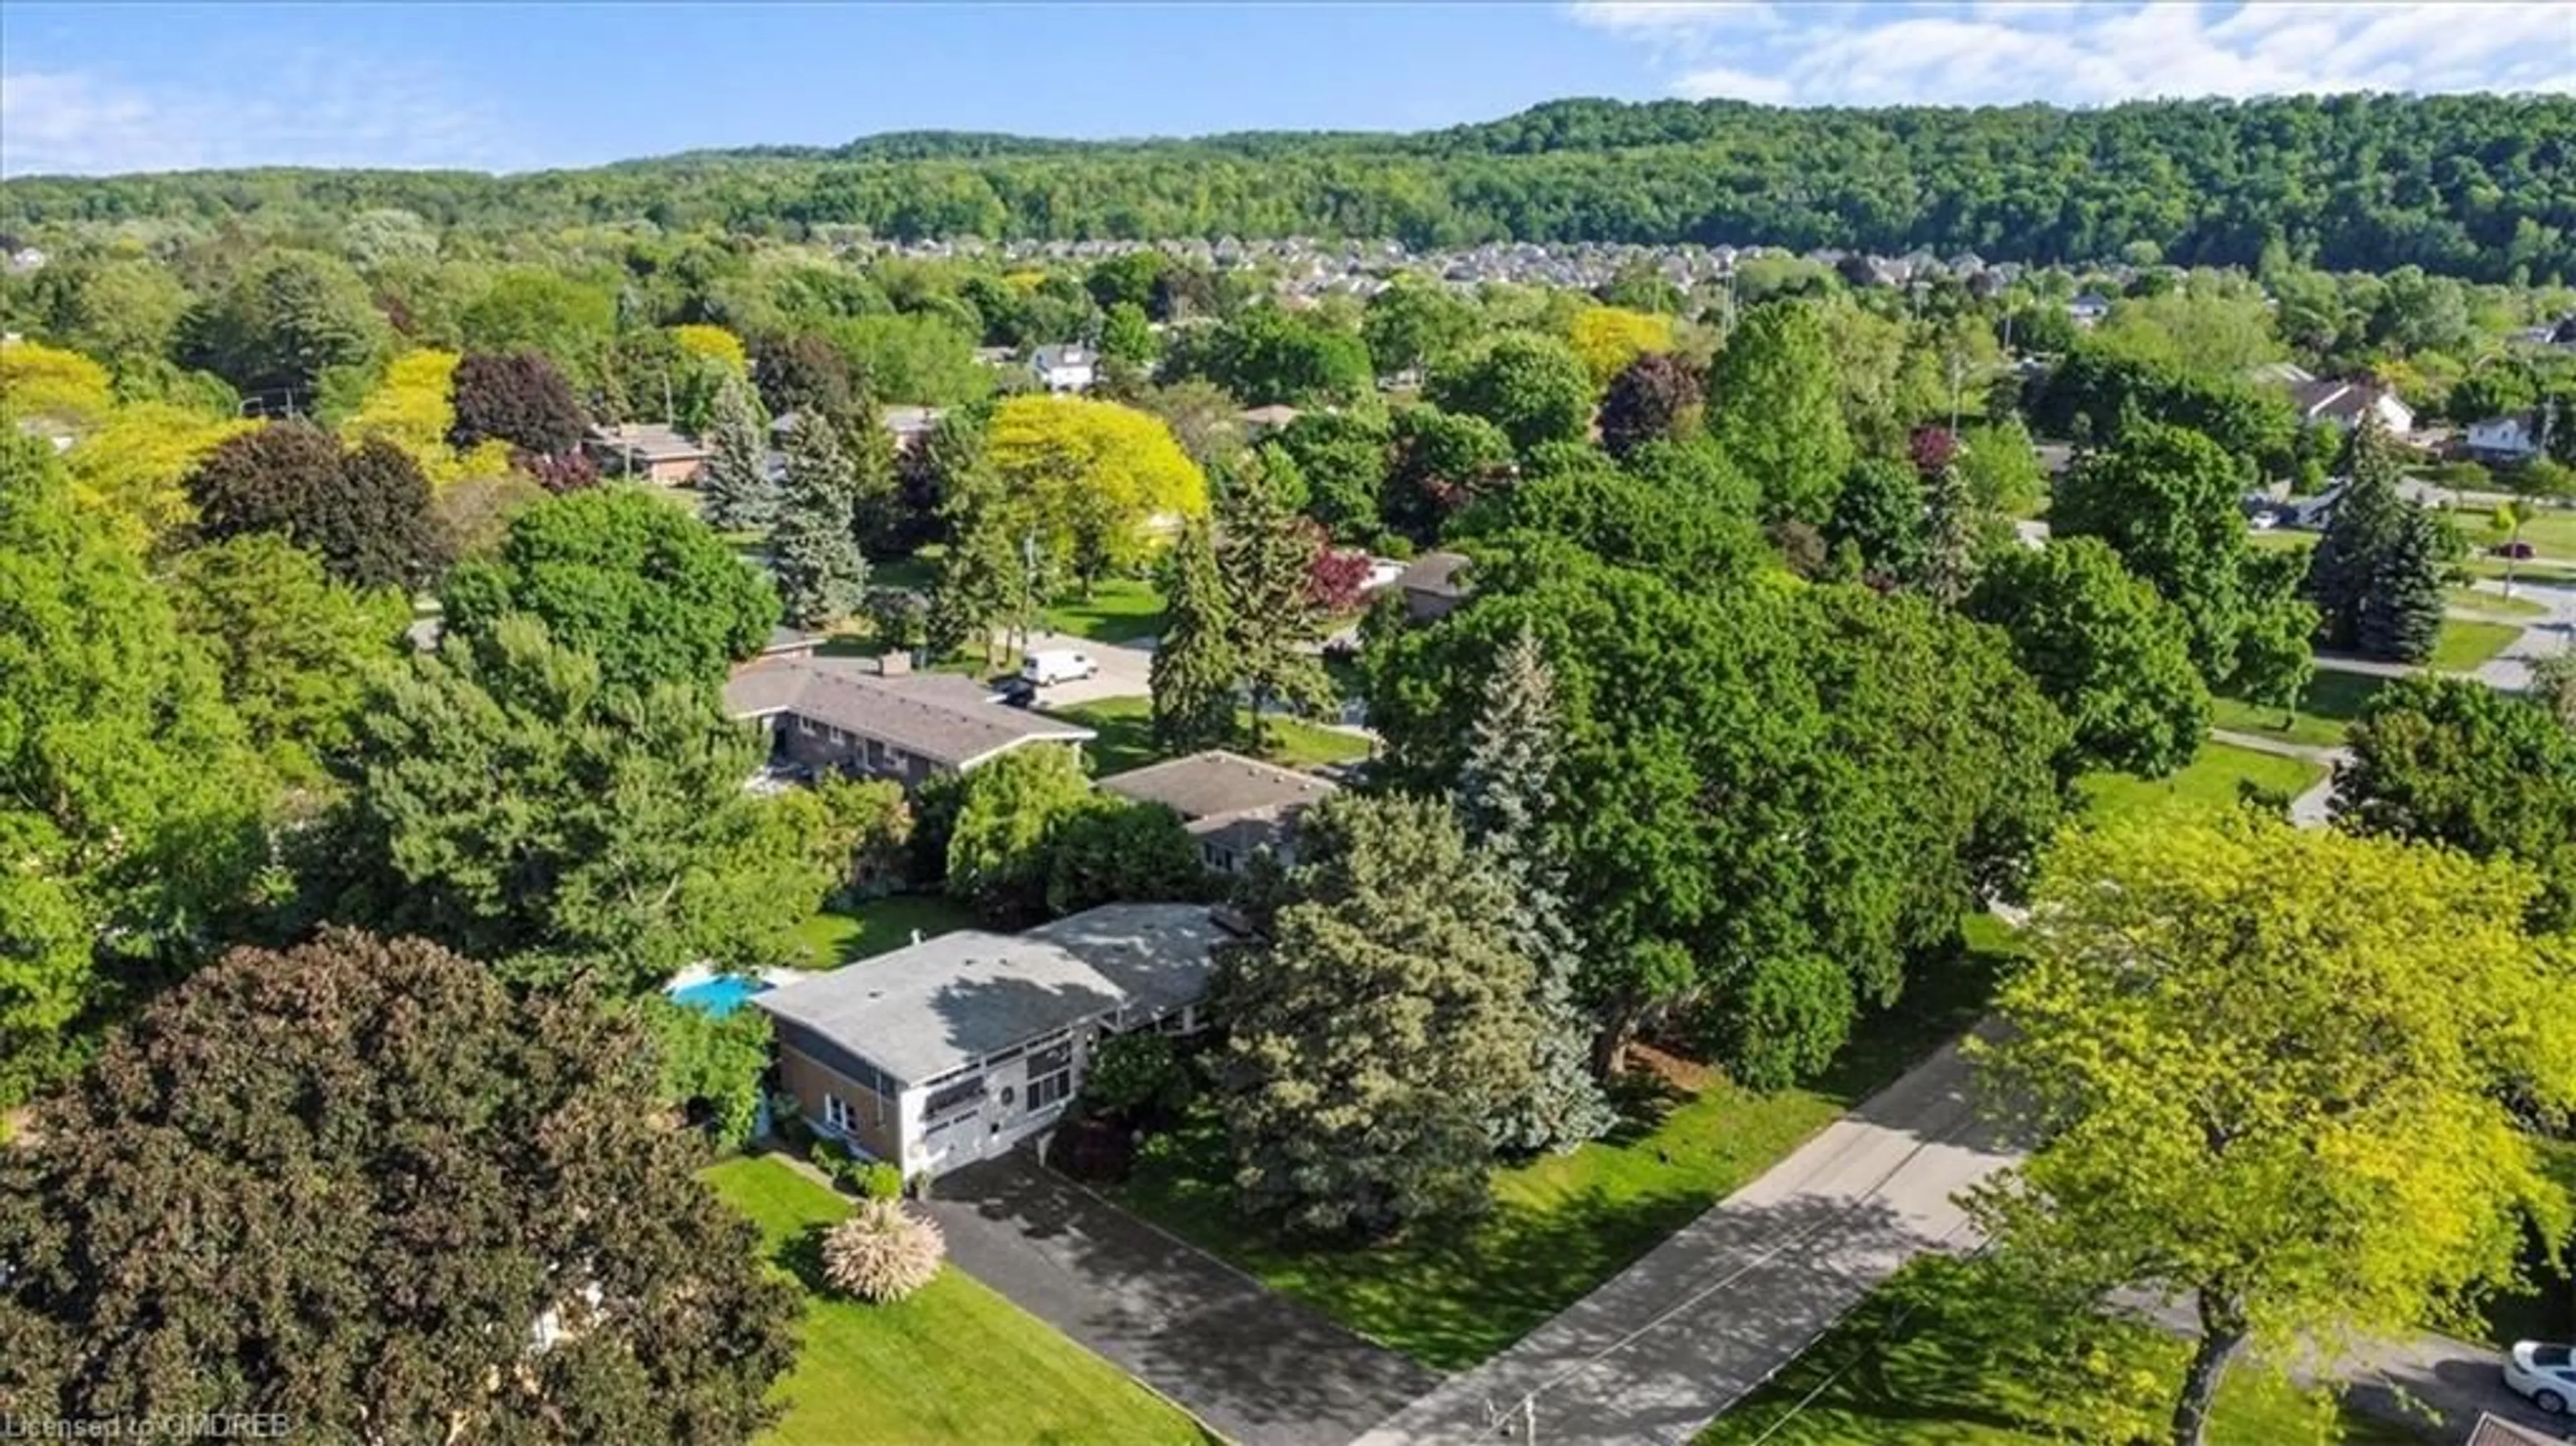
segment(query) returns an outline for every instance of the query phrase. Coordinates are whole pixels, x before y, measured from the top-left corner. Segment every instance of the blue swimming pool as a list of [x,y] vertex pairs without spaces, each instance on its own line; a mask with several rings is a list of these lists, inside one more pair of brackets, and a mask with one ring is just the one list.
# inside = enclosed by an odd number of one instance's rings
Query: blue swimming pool
[[675,1003],[701,1010],[717,1018],[728,1016],[754,996],[767,990],[771,986],[759,980],[741,976],[722,975],[668,991]]

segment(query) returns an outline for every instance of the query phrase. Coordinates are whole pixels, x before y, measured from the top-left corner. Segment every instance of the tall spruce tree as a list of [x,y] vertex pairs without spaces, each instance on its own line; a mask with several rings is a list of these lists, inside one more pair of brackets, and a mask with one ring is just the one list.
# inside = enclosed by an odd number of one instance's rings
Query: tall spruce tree
[[1253,708],[1249,734],[1255,752],[1267,749],[1267,711],[1275,702],[1312,710],[1330,703],[1332,684],[1311,648],[1320,633],[1321,618],[1311,596],[1310,574],[1321,539],[1288,504],[1274,471],[1258,455],[1237,471],[1219,507],[1215,557],[1231,612],[1229,636],[1233,665]]
[[2364,652],[2374,657],[2411,664],[2427,662],[2433,655],[2446,611],[2442,576],[2447,548],[2442,521],[2420,504],[2403,504],[2393,537],[2377,559],[2369,590],[2363,599],[2359,621],[2359,643]]
[[2395,450],[2375,417],[2365,417],[2347,445],[2348,481],[2334,503],[2331,519],[2312,557],[2307,584],[2308,597],[2319,610],[2321,639],[2326,646],[2347,651],[2362,648],[2363,616],[2369,599],[2380,583],[2382,562],[2398,539],[2406,504],[2397,487],[2402,475]]
[[1606,1133],[1618,1120],[1591,1073],[1592,1024],[1575,1001],[1575,981],[1582,968],[1582,945],[1568,918],[1562,865],[1547,836],[1563,726],[1552,673],[1534,636],[1525,626],[1499,652],[1485,683],[1483,703],[1451,802],[1467,838],[1507,887],[1513,943],[1533,966],[1532,1007],[1538,1018],[1529,1090],[1490,1122],[1497,1146],[1514,1151],[1566,1150]]
[[1259,941],[1228,947],[1220,956],[1214,1001],[1231,1025],[1215,1076],[1245,1206],[1311,1233],[1382,1236],[1408,1225],[1475,1214],[1489,1205],[1493,1121],[1525,1096],[1538,1026],[1529,1004],[1532,966],[1513,946],[1508,888],[1473,857],[1448,809],[1428,800],[1341,794],[1320,803],[1300,818],[1299,861],[1287,874]]
[[788,451],[786,480],[771,531],[770,551],[780,593],[789,620],[802,627],[824,626],[844,619],[856,608],[865,590],[866,566],[852,528],[858,489],[857,471],[834,426],[810,420],[793,431]]
[[1986,519],[1971,486],[1954,463],[1946,462],[1923,473],[1924,541],[1918,581],[1924,593],[1944,607],[1957,607],[1973,589],[1980,569]]
[[712,450],[702,488],[703,516],[710,525],[724,531],[765,530],[776,520],[781,488],[769,469],[767,449],[749,391],[738,377],[727,376],[715,398]]
[[1176,754],[1222,745],[1234,731],[1237,673],[1232,634],[1232,610],[1219,572],[1215,549],[1207,526],[1200,522],[1186,529],[1176,545],[1164,621],[1149,668],[1154,737],[1159,747]]

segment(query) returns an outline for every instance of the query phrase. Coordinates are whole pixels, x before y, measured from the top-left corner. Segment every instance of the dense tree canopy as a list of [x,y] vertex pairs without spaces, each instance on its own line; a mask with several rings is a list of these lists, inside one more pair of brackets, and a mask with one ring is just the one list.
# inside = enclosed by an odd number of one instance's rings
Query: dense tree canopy
[[334,577],[363,588],[424,586],[445,568],[453,544],[432,508],[428,482],[414,458],[382,437],[370,436],[346,452],[332,436],[299,422],[283,422],[234,436],[214,448],[186,478],[186,490],[197,512],[197,533],[210,541],[252,532],[275,532],[315,552]]
[[[1090,144],[938,132],[874,136],[831,151],[768,149],[711,166],[699,157],[582,172],[485,177],[446,172],[220,172],[107,179],[16,178],[0,189],[0,224],[16,231],[87,215],[218,219],[259,209],[293,214],[361,205],[398,207],[496,233],[582,221],[749,222],[787,227],[845,224],[904,239],[967,233],[1042,237],[1337,234],[1443,245],[1487,239],[1672,241],[1856,248],[1893,256],[1917,246],[2025,261],[2108,258],[2141,241],[2172,263],[2254,265],[2269,243],[2328,269],[2387,269],[2406,264],[2487,279],[2576,275],[2576,198],[2562,156],[2576,130],[2576,104],[2561,96],[2342,96],[2131,104],[2090,110],[1778,109],[1731,101],[1556,101],[1497,121],[1401,136],[1250,134],[1194,141]],[[1791,170],[1811,180],[1797,189],[1773,184]]]
[[702,523],[640,487],[609,487],[553,497],[518,514],[497,554],[458,566],[442,589],[446,629],[467,639],[488,636],[514,613],[538,617],[558,642],[590,653],[609,683],[634,689],[669,680],[708,686],[720,683],[729,665],[758,651],[780,619],[778,597],[767,581]]
[[456,1433],[527,1442],[725,1446],[746,1441],[767,1417],[766,1391],[793,1360],[795,1293],[760,1264],[755,1231],[697,1181],[694,1141],[656,1119],[653,1049],[589,1000],[517,1001],[482,968],[430,944],[334,930],[287,954],[242,950],[163,997],[114,1042],[76,1087],[48,1103],[32,1143],[0,1154],[0,1384],[17,1408],[94,1419],[275,1412],[328,1439],[446,1439]]
[[2196,757],[2210,717],[2209,694],[2193,661],[2183,615],[2150,585],[2127,571],[2116,553],[2095,537],[2071,537],[2034,552],[2016,548],[2000,554],[1968,604],[1971,615],[2000,625],[2011,635],[2021,663],[2072,726],[2073,768],[2108,767],[2150,778],[2167,775]]

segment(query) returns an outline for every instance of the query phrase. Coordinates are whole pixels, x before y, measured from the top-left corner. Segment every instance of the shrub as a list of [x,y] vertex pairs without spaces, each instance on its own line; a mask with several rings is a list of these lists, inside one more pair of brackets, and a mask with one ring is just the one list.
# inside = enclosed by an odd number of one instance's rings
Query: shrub
[[821,1252],[825,1277],[833,1287],[853,1297],[877,1304],[904,1300],[930,1282],[938,1272],[945,1255],[944,1238],[935,1222],[907,1211],[899,1200],[870,1198],[824,1235]]
[[891,1201],[901,1198],[904,1186],[904,1177],[899,1167],[887,1161],[878,1160],[861,1163],[854,1162],[850,1172],[855,1176],[861,1194],[870,1201]]
[[806,1143],[812,1139],[812,1128],[803,1117],[801,1101],[792,1090],[782,1088],[772,1091],[768,1098],[771,1131],[790,1146]]
[[1181,1106],[1187,1088],[1179,1057],[1169,1037],[1150,1034],[1128,1034],[1105,1039],[1094,1051],[1083,1087],[1084,1104],[1096,1113],[1141,1124]]

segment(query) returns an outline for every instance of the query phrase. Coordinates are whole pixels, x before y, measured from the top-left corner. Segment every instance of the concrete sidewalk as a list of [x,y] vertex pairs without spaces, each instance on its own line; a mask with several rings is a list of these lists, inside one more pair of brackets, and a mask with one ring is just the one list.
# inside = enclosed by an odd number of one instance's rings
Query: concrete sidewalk
[[1361,1437],[1362,1446],[1415,1446],[1522,1439],[1534,1412],[1537,1439],[1552,1443],[1686,1443],[1708,1422],[1787,1363],[1905,1261],[1923,1251],[1963,1249],[1973,1242],[1953,1197],[2007,1162],[1969,1099],[1969,1068],[1952,1045],[1844,1117],[1772,1169],[1501,1355],[1444,1383]]
[[1343,1446],[1371,1424],[1435,1387],[1438,1374],[1353,1333],[1037,1165],[1022,1154],[976,1164],[942,1178],[930,1208],[945,1232],[952,1261],[975,1278],[1168,1397],[1239,1446]]

